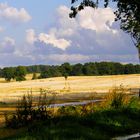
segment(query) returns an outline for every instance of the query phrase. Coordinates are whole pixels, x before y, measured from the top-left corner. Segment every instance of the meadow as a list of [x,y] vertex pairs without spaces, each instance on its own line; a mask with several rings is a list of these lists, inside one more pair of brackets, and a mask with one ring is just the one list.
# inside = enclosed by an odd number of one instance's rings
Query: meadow
[[40,99],[37,104],[40,105],[35,108],[31,108],[34,104],[32,101],[32,95],[29,95],[22,98],[19,103],[19,107],[16,110],[15,114],[11,115],[6,115],[6,127],[0,128],[0,139],[3,140],[62,140],[117,140],[116,137],[119,136],[123,136],[137,133],[137,138],[140,131],[140,101],[138,97],[133,97],[131,98],[125,95],[124,92],[125,90],[122,88],[117,88],[111,91],[110,95],[106,97],[106,101],[104,101],[99,104],[89,104],[82,106],[69,106],[59,107],[56,111],[55,107],[51,109],[46,107],[46,96],[40,96]]
[[74,76],[68,77],[68,79],[66,82],[64,77],[49,78],[43,79],[31,80],[32,76],[32,74],[28,75],[27,75],[26,79],[28,79],[26,81],[18,82],[14,81],[10,82],[5,82],[5,80],[4,79],[0,79],[0,101],[3,102],[11,101],[17,99],[32,90],[33,92],[32,94],[36,96],[37,95],[39,94],[39,91],[41,88],[47,90],[56,92],[60,95],[66,95],[64,94],[70,95],[75,94],[80,97],[81,96],[85,97],[87,96],[91,96],[96,93],[97,94],[102,94],[106,93],[111,89],[115,87],[117,87],[121,85],[128,89],[133,88],[139,88],[140,86],[140,74],[124,75],[101,76]]
[[[46,90],[48,94],[47,98],[51,100],[51,93],[55,93],[55,101],[52,103],[61,103],[79,101],[96,99],[101,98],[106,98],[110,90],[121,86],[126,90],[126,94],[130,94],[130,89],[140,88],[140,74],[123,75],[101,76],[70,76],[66,81],[64,77],[49,78],[43,79],[31,80],[32,74],[26,76],[27,81],[18,82],[14,81],[8,82],[1,78],[0,81],[0,122],[1,126],[0,131],[0,138],[3,139],[34,139],[38,138],[43,139],[50,136],[50,139],[66,139],[68,136],[71,140],[76,136],[78,140],[91,139],[91,138],[98,139],[110,139],[111,137],[121,135],[138,132],[140,130],[138,121],[139,119],[139,109],[134,110],[129,108],[119,108],[119,110],[112,108],[103,109],[101,106],[100,109],[95,105],[93,111],[84,115],[79,114],[77,117],[77,106],[73,111],[73,108],[62,110],[62,116],[56,116],[55,120],[51,119],[51,125],[49,121],[34,122],[31,126],[25,127],[21,127],[19,130],[3,128],[5,119],[4,114],[7,113],[12,113],[16,111],[16,103],[23,95],[32,94],[33,97],[38,97],[40,93],[40,89]],[[83,133],[85,129],[90,133]],[[95,110],[99,110],[96,113],[92,114]],[[32,129],[37,126],[39,129]],[[31,128],[33,132],[28,132]],[[85,111],[85,107],[81,112]],[[115,114],[119,114],[117,118]],[[101,137],[100,133],[104,133]],[[135,117],[130,116],[135,114]],[[92,125],[89,124],[94,124],[94,128]],[[96,122],[97,118],[99,120]],[[125,124],[123,123],[125,119]],[[60,127],[64,124],[62,128]],[[126,128],[123,130],[124,126]],[[74,114],[70,113],[74,112]],[[80,127],[80,131],[78,130]],[[107,127],[107,129],[104,128]]]

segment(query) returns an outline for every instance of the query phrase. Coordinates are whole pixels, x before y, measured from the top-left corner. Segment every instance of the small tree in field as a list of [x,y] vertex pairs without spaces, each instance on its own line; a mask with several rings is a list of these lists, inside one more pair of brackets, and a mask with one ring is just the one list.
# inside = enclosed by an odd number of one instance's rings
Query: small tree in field
[[33,74],[32,80],[38,79],[37,75],[38,74],[34,73]]

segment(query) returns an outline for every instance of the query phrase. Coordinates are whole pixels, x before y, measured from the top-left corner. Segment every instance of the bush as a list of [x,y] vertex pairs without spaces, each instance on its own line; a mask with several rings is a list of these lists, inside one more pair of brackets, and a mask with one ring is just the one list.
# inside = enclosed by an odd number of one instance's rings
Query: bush
[[35,104],[33,101],[33,98],[32,93],[25,96],[25,95],[23,96],[21,100],[19,100],[15,114],[11,115],[9,115],[5,114],[5,122],[7,127],[16,128],[28,125],[28,124],[32,124],[34,122],[42,120],[48,120],[50,117],[51,113],[52,112],[48,111],[48,103],[46,93],[47,95],[47,91],[43,90],[40,90],[40,95],[38,100]]
[[20,76],[16,77],[16,81],[25,81],[27,79],[24,77],[18,77]]
[[109,108],[107,107],[115,109],[119,109],[124,107],[128,104],[129,100],[128,96],[126,96],[127,91],[121,84],[120,87],[116,87],[110,91],[106,98],[105,105],[105,107]]

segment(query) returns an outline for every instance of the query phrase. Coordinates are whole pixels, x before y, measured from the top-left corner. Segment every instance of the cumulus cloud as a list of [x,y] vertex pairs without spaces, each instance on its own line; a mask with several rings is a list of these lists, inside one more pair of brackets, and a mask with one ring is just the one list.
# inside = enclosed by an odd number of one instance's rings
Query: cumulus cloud
[[[109,8],[99,8],[95,10],[95,9],[88,7],[84,10],[80,12],[79,13],[75,19],[69,19],[68,16],[66,17],[69,13],[69,8],[63,6],[58,9],[59,11],[59,18],[60,16],[59,22],[61,22],[56,25],[60,25],[56,28],[55,32],[57,36],[64,36],[72,41],[71,47],[67,48],[68,53],[80,53],[88,55],[95,54],[119,54],[137,54],[136,49],[132,43],[130,37],[123,32],[123,31],[118,28],[119,23],[115,23],[114,19],[115,17],[114,12],[113,14],[113,9]],[[71,32],[72,30],[72,34],[69,36],[67,36],[60,33],[69,30],[65,29],[68,28]],[[66,20],[64,23],[64,19]],[[71,23],[69,24],[67,25],[67,23]]]
[[118,23],[115,23],[114,20],[115,16],[111,8],[98,8],[97,10],[88,7],[84,10],[79,13],[76,18],[73,19],[69,18],[70,9],[65,6],[61,6],[57,9],[56,18],[57,20],[53,24],[47,32],[43,32],[38,34],[37,35],[33,29],[30,29],[25,32],[27,33],[26,38],[27,42],[32,45],[32,54],[39,54],[38,61],[40,57],[40,62],[45,62],[46,58],[50,63],[58,62],[58,63],[67,61],[75,63],[77,62],[100,61],[110,61],[131,62],[138,62],[137,53],[136,49],[131,41],[130,37],[123,32],[123,31],[119,29]]
[[62,50],[67,50],[65,49],[71,45],[71,42],[63,38],[56,38],[56,37],[55,35],[50,33],[51,34],[41,33],[38,35],[36,35],[34,30],[32,29],[30,29],[26,31],[26,39],[27,43],[32,44],[39,42],[42,43],[46,44],[46,48],[49,44],[50,45],[53,47],[58,48]]
[[[73,19],[69,18],[70,9],[65,6],[60,6],[57,10],[55,17],[55,20],[52,25],[49,25],[49,29],[46,31],[42,31],[41,30],[39,34],[35,29],[30,29],[26,30],[26,43],[18,46],[16,44],[16,50],[14,51],[15,42],[14,39],[5,39],[1,41],[0,46],[0,52],[7,52],[8,48],[13,48],[14,52],[8,53],[1,53],[0,58],[4,57],[6,58],[10,58],[10,60],[6,62],[5,61],[6,65],[14,64],[15,65],[24,64],[22,65],[41,64],[60,64],[67,61],[73,63],[80,63],[92,61],[117,61],[125,63],[138,63],[139,61],[137,53],[137,49],[134,46],[129,36],[119,29],[119,23],[114,23],[114,17],[113,10],[110,8],[103,9],[99,8],[95,10],[89,7],[79,13],[76,18]],[[5,5],[0,5],[0,9],[5,9]]]
[[71,41],[68,41],[62,38],[61,39],[57,39],[55,36],[42,33],[38,35],[40,36],[38,38],[40,42],[43,42],[48,45],[49,44],[53,46],[54,47],[56,47],[60,49],[64,50],[68,47],[69,47],[71,43],[69,42]]
[[102,8],[95,9],[91,8],[87,7],[89,8],[85,8],[85,10],[81,11],[79,15],[78,16],[78,22],[82,28],[94,30],[98,32],[102,32],[109,31],[113,33],[115,33],[118,31],[111,28],[111,27],[114,21],[115,17],[115,16],[111,8],[102,9]]
[[30,29],[26,30],[26,41],[27,43],[32,44],[36,41],[36,37],[34,29]]
[[10,21],[14,23],[24,22],[28,22],[31,18],[31,16],[29,14],[24,8],[18,9],[10,6],[6,3],[0,3],[0,19],[4,20],[2,19]]
[[0,53],[5,53],[3,54],[8,53],[13,53],[15,48],[15,40],[14,39],[9,37],[5,37],[0,44]]

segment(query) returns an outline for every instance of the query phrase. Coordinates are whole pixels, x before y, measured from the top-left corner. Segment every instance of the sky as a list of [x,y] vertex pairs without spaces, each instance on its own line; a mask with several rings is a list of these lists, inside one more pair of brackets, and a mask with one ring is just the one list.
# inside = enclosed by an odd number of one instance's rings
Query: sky
[[25,65],[49,64],[52,65],[61,64],[65,62],[74,63],[78,63],[106,61],[111,61],[125,63],[139,63],[137,50],[132,41],[129,35],[120,30],[119,22],[114,22],[115,16],[113,13],[114,7],[103,8],[99,8],[96,10],[88,7],[83,11],[79,12],[75,19],[69,19],[70,8],[71,6],[70,1],[66,0],[60,0],[62,1],[54,0],[23,0],[25,1],[17,0],[1,0],[0,3],[0,67],[10,66]]

